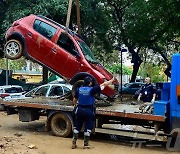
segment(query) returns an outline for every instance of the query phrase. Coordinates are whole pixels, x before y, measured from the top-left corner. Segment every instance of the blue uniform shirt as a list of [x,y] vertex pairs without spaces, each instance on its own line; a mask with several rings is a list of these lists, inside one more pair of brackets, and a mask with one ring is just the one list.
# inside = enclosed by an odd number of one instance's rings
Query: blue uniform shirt
[[152,98],[153,98],[153,94],[155,94],[155,90],[153,85],[150,83],[148,84],[144,84],[146,85],[142,86],[140,93],[142,93],[142,98],[143,102],[151,102]]
[[101,89],[99,85],[98,86],[90,87],[88,86],[84,87],[80,87],[77,91],[75,95],[75,98],[79,99],[78,100],[78,105],[93,105],[95,100],[94,95],[99,92],[101,91]]

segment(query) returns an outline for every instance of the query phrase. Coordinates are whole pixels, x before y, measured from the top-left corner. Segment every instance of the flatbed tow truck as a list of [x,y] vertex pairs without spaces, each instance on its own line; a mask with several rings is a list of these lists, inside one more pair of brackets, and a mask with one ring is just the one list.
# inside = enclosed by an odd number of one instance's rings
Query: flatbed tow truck
[[[19,100],[13,101],[1,101],[0,103],[4,105],[6,109],[8,115],[15,114],[19,113],[19,120],[23,122],[27,122],[39,120],[40,115],[47,116],[46,126],[46,130],[52,130],[53,134],[57,136],[64,137],[70,136],[72,132],[73,126],[73,115],[72,117],[74,107],[72,106],[72,102],[69,100],[65,100],[36,98],[30,99]],[[96,102],[97,106],[102,106],[96,108],[96,117],[95,132],[97,132],[117,135],[121,135],[121,129],[115,129],[107,128],[102,125],[107,124],[119,124],[136,125],[147,126],[156,128],[155,132],[156,134],[158,130],[158,126],[165,125],[166,117],[164,116],[155,115],[138,113],[138,109],[139,105],[129,105],[117,103],[110,105],[108,103],[99,101],[100,102]],[[140,135],[139,133],[139,138],[142,137],[146,139],[154,139],[154,133],[149,135],[145,132]],[[130,132],[126,133],[123,130],[123,135],[127,136],[133,135],[134,132]]]
[[[129,136],[141,139],[156,140],[162,140],[171,138],[174,144],[170,146],[176,146],[176,150],[180,141],[180,90],[180,77],[179,79],[180,71],[180,54],[174,54],[172,62],[171,82],[163,83],[160,84],[161,90],[161,100],[153,102],[153,114],[139,113],[139,105],[130,105],[119,103],[115,103],[110,106],[102,106],[96,108],[96,117],[95,128],[94,132],[98,132],[108,134],[127,136]],[[23,122],[30,122],[35,120],[39,120],[40,115],[47,116],[46,126],[46,130],[52,130],[53,134],[57,136],[63,137],[67,137],[71,135],[73,127],[73,110],[72,101],[68,100],[52,99],[33,98],[29,99],[12,101],[5,101],[1,100],[0,103],[3,104],[8,114],[8,115],[15,114],[19,113],[19,120]],[[111,128],[106,126],[106,124],[110,124],[133,125],[145,127],[145,131],[138,130],[134,131],[130,131],[119,129]],[[97,101],[97,105],[103,102]],[[146,131],[149,127],[152,131]]]

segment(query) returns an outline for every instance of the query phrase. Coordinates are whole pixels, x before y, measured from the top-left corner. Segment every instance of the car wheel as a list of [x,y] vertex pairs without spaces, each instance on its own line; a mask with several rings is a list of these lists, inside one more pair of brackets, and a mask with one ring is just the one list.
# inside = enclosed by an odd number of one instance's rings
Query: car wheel
[[54,115],[53,116],[51,120],[51,129],[54,135],[61,137],[67,137],[71,135],[72,131],[72,124],[70,119],[66,114],[62,113],[58,113]]
[[75,96],[75,94],[78,88],[82,86],[84,84],[84,80],[80,80],[76,81],[73,85],[72,90],[72,95]]
[[20,58],[22,55],[22,50],[23,52],[22,48],[23,50],[21,42],[17,40],[13,39],[12,39],[8,41],[5,45],[4,51],[5,55],[7,58],[12,60]]

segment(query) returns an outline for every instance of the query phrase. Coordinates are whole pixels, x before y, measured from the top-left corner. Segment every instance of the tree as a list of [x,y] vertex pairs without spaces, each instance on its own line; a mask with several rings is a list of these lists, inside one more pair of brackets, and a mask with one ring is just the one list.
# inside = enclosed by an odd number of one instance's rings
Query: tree
[[[173,49],[177,51],[179,46],[180,18],[179,4],[178,0],[112,0],[114,1],[106,0],[94,0],[92,1],[80,1],[81,5],[81,20],[82,34],[84,39],[88,44],[101,62],[109,64],[118,62],[117,53],[114,53],[113,46],[118,43],[120,45],[124,44],[127,46],[132,57],[132,62],[134,63],[131,81],[135,80],[137,73],[142,62],[145,58],[145,52],[151,52],[154,54],[163,56],[163,60],[170,68],[170,62],[169,57],[171,57]],[[10,0],[1,2],[0,9],[1,16],[0,17],[0,32],[3,36],[7,29],[13,22],[13,21],[30,14],[41,14],[54,20],[61,24],[65,25],[68,2],[67,0],[51,0],[47,1],[43,0],[18,0],[16,1]],[[72,10],[70,28],[72,29],[76,22],[76,7],[74,2]],[[154,55],[150,58],[153,59]],[[152,50],[145,50],[150,49]]]
[[119,44],[125,44],[128,48],[132,56],[132,61],[134,64],[133,72],[132,76],[131,81],[134,81],[138,71],[139,67],[142,62],[141,55],[142,49],[146,48],[153,49],[157,53],[161,54],[168,65],[169,65],[168,57],[167,59],[166,54],[166,50],[157,50],[157,47],[161,46],[166,47],[168,43],[170,45],[174,39],[179,36],[179,25],[180,27],[179,20],[179,4],[177,0],[152,0],[148,1],[142,0],[124,0],[118,1],[120,0],[109,1],[105,0],[106,8],[110,13],[109,15],[114,19],[112,23],[111,30],[111,35],[113,39],[119,42]]
[[[26,63],[25,62],[24,58],[22,58],[17,60],[13,61],[15,60],[11,61],[13,60],[8,60],[9,65],[9,69],[14,70],[21,70],[22,68],[23,67],[24,67]],[[6,59],[4,58],[2,59],[0,59],[0,68],[2,69],[6,69]]]
[[[121,64],[114,64],[110,66],[106,66],[106,67],[111,73],[116,74],[121,74]],[[122,69],[122,74],[125,75],[131,75],[132,74],[132,70],[131,70],[125,66],[123,64]]]

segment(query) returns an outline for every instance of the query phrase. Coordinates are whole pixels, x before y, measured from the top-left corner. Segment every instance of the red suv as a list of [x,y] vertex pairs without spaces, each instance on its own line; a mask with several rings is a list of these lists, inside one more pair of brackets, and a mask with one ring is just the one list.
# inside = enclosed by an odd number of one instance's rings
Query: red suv
[[[4,50],[6,57],[10,59],[17,59],[23,56],[34,61],[35,61],[41,65],[46,67],[56,74],[57,74],[67,80],[71,84],[73,84],[73,91],[82,84],[82,80],[87,76],[91,76],[95,82],[100,84],[107,80],[112,79],[112,74],[107,71],[96,59],[90,49],[82,39],[82,38],[75,33],[69,29],[67,33],[65,27],[46,17],[37,15],[30,15],[14,22],[7,32],[6,35],[6,42]],[[115,92],[111,85],[104,89],[102,93],[107,96],[110,97],[114,96]],[[116,79],[113,84],[117,89],[118,82]]]

